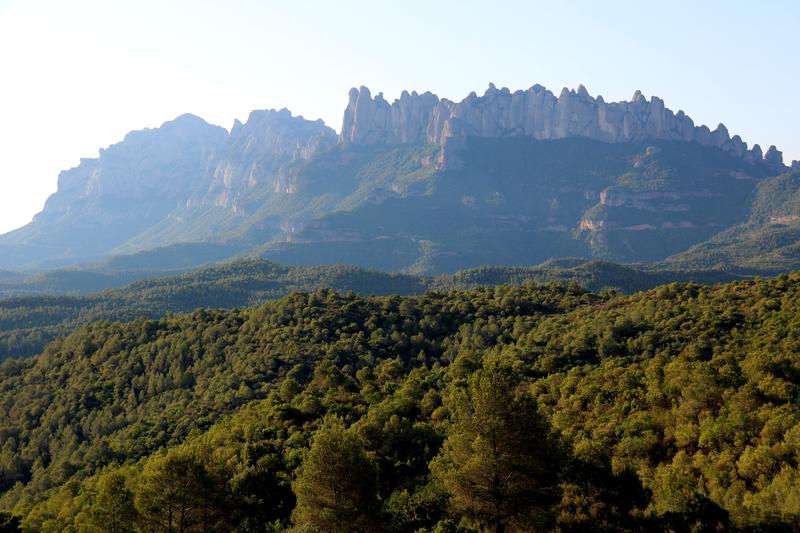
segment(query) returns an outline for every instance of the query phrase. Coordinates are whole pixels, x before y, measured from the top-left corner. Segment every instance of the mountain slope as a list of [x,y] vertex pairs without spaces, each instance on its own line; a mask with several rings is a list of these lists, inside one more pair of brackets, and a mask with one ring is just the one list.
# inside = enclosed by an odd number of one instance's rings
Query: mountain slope
[[[252,112],[247,124],[236,123],[230,134],[220,127],[210,125],[192,115],[184,115],[157,128],[129,133],[124,140],[101,151],[98,159],[83,159],[80,166],[60,174],[58,191],[50,197],[41,213],[28,225],[0,237],[0,266],[50,268],[67,264],[82,263],[114,255],[125,255],[180,243],[206,243],[219,246],[222,234],[242,223],[237,199],[248,190],[268,191],[292,188],[291,184],[281,182],[291,164],[308,157],[316,150],[335,143],[335,133],[319,121],[314,122],[291,116],[290,112],[269,110]],[[158,228],[170,227],[166,235]],[[188,212],[193,218],[185,220]]]
[[439,273],[488,264],[535,264],[553,257],[576,256],[628,261],[650,261],[662,259],[700,242],[745,218],[758,181],[768,172],[716,148],[680,141],[657,141],[610,144],[582,138],[541,141],[522,136],[497,139],[468,138],[461,153],[461,168],[434,172],[413,189],[396,182],[391,189],[402,191],[379,202],[362,205],[309,220],[287,235],[287,241],[268,244],[264,249],[265,258],[287,264],[345,262],[379,269]]
[[210,154],[225,141],[226,131],[191,115],[184,115],[155,129],[131,132],[120,142],[101,151],[98,159],[83,159],[79,167],[60,173],[58,191],[49,198],[43,210],[26,226],[0,237],[0,265],[17,267],[28,264],[40,264],[49,266],[86,261],[101,257],[170,213],[184,200],[185,191],[192,189],[198,176],[204,172]]
[[784,272],[796,267],[800,261],[800,172],[795,171],[768,178],[759,183],[749,210],[749,216],[745,222],[734,226],[720,233],[707,241],[669,258],[663,264],[668,268],[726,268],[731,270],[770,273]]
[[628,102],[609,102],[590,96],[584,87],[555,94],[540,86],[514,92],[492,86],[480,97],[473,93],[457,103],[430,94],[405,93],[392,104],[365,88],[351,90],[340,136],[320,121],[308,121],[285,110],[254,111],[243,125],[237,121],[229,133],[188,114],[151,131],[136,132],[75,169],[62,173],[58,190],[31,224],[0,238],[0,268],[65,265],[184,244],[226,246],[288,264],[324,264],[343,262],[369,268],[436,274],[489,264],[533,264],[556,257],[575,256],[633,262],[658,261],[673,256],[747,221],[760,180],[786,171],[781,154],[773,145],[765,154],[757,144],[751,147],[720,124],[713,130],[696,124],[681,111],[674,113],[657,97],[646,98],[639,92]]

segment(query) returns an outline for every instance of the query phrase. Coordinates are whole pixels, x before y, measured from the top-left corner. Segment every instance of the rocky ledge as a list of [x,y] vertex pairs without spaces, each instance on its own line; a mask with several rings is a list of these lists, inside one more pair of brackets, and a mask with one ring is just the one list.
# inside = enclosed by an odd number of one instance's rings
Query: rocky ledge
[[737,135],[730,136],[726,127],[721,123],[712,131],[706,125],[696,126],[693,120],[682,111],[675,113],[666,107],[663,100],[655,96],[648,99],[638,90],[628,102],[605,102],[602,96],[592,97],[582,84],[577,90],[563,89],[558,96],[540,85],[513,92],[506,88],[498,89],[492,83],[482,97],[472,93],[458,103],[438,97],[428,91],[422,94],[403,92],[400,98],[390,104],[380,93],[373,98],[367,87],[351,88],[339,142],[359,144],[395,144],[424,142],[441,146],[439,165],[443,167],[457,167],[460,163],[457,152],[467,137],[529,136],[540,140],[585,137],[607,142],[634,142],[648,139],[681,140],[717,147],[752,164],[762,164],[777,172],[785,169],[781,152],[772,145],[764,155],[758,143],[751,148]]

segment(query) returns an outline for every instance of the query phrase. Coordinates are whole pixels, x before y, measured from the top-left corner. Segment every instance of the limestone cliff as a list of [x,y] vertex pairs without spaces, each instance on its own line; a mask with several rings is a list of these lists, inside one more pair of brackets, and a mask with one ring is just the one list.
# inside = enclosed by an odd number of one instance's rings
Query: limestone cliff
[[558,96],[540,85],[513,92],[506,88],[498,89],[492,83],[482,97],[472,93],[458,103],[439,98],[429,92],[422,94],[404,92],[399,99],[390,104],[380,94],[373,98],[368,88],[351,89],[339,141],[360,144],[394,144],[424,142],[441,146],[438,164],[446,169],[461,165],[457,154],[466,137],[526,136],[541,140],[585,137],[611,143],[641,141],[647,139],[682,140],[720,148],[750,163],[763,164],[776,171],[784,170],[782,155],[774,146],[764,156],[758,144],[749,149],[738,135],[730,136],[726,127],[721,123],[712,131],[706,125],[697,126],[683,111],[673,112],[656,95],[647,100],[638,90],[628,102],[605,102],[602,96],[592,97],[582,84],[577,90],[563,89]]
[[122,141],[100,150],[98,158],[82,158],[79,166],[59,173],[57,191],[48,198],[42,211],[28,225],[0,236],[0,262],[17,268],[22,265],[55,266],[88,261],[101,257],[149,227],[162,221],[174,210],[186,202],[187,192],[193,189],[205,171],[214,152],[223,145],[229,133],[223,128],[212,125],[193,115],[183,115],[156,128],[129,132]]
[[293,192],[297,185],[289,180],[286,171],[287,167],[294,162],[310,158],[317,151],[336,144],[336,133],[320,120],[310,121],[300,116],[295,117],[286,109],[252,111],[246,123],[236,121],[227,140],[214,156],[204,178],[198,181],[203,185],[190,199],[189,205],[214,205],[234,209],[238,209],[238,199],[249,191],[265,187],[278,192]]
[[429,92],[422,94],[403,92],[400,98],[390,105],[383,97],[382,92],[373,98],[366,86],[359,89],[351,89],[347,108],[344,115],[341,139],[357,144],[396,144],[421,142],[429,139],[428,130],[432,115],[439,102],[438,97]]
[[[43,210],[34,219],[38,221],[54,220],[90,201],[106,198],[115,198],[129,201],[172,200],[177,205],[197,182],[198,176],[202,175],[211,156],[225,141],[228,132],[223,128],[211,125],[198,117],[187,114],[165,123],[157,128],[132,131],[120,142],[100,150],[99,157],[82,159],[79,166],[59,173],[57,192],[49,197]],[[108,223],[115,213],[108,211],[98,215],[98,219]],[[121,218],[124,213],[117,213]]]

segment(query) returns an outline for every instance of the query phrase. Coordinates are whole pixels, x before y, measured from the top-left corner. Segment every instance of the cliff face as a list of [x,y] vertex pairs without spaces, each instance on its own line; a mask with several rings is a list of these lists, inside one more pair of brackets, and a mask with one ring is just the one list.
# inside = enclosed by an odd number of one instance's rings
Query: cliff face
[[399,99],[390,104],[383,98],[382,92],[373,99],[368,88],[362,86],[360,89],[350,89],[349,102],[344,114],[341,139],[355,144],[395,144],[429,142],[428,130],[432,115],[440,99],[429,92],[420,95],[415,92],[410,94],[404,90]]
[[209,166],[204,178],[200,180],[202,187],[189,201],[189,205],[213,205],[236,209],[240,197],[255,189],[267,188],[277,192],[294,192],[298,184],[291,182],[286,171],[288,166],[295,161],[308,159],[317,151],[336,144],[337,137],[334,130],[324,125],[321,120],[313,121],[306,120],[302,117],[294,117],[286,108],[279,111],[273,110],[252,111],[246,123],[236,121],[225,144],[221,147]]
[[[283,110],[253,111],[244,123],[236,121],[230,132],[187,114],[156,128],[135,132],[59,176],[58,190],[31,224],[0,237],[0,266],[64,264],[184,242],[263,247],[286,238],[286,261],[354,262],[365,266],[443,271],[494,262],[529,263],[560,256],[588,256],[640,261],[661,259],[696,244],[745,220],[753,194],[763,179],[785,169],[781,151],[748,146],[721,125],[713,130],[697,125],[682,112],[672,113],[661,99],[636,93],[630,101],[609,103],[589,95],[584,87],[555,94],[540,86],[515,92],[491,86],[481,97],[473,93],[458,103],[428,93],[404,93],[392,103],[364,88],[351,90],[340,137],[320,121],[309,121]],[[770,213],[768,219],[786,221],[787,212]]]
[[776,172],[784,169],[782,155],[773,145],[764,156],[759,145],[749,148],[738,135],[730,136],[726,127],[721,123],[712,131],[706,126],[696,126],[692,119],[680,111],[673,113],[656,95],[647,100],[638,90],[629,102],[605,102],[601,96],[593,98],[582,85],[576,90],[563,89],[558,96],[538,84],[527,90],[511,92],[506,88],[498,89],[491,83],[484,96],[477,96],[474,92],[458,103],[439,98],[428,92],[421,94],[405,92],[390,105],[380,94],[373,99],[368,88],[351,89],[348,104],[344,114],[341,141],[359,144],[392,144],[424,142],[441,146],[439,165],[444,168],[456,168],[461,165],[458,153],[467,137],[491,138],[496,137],[525,136],[543,140],[583,137],[610,143],[633,142],[649,139],[686,141],[719,148],[752,164],[763,164]]
[[[183,115],[156,128],[129,132],[122,141],[101,150],[97,158],[82,160],[78,166],[59,174],[58,188],[30,224],[0,237],[0,246],[14,246],[22,250],[20,263],[53,257],[65,261],[74,257],[93,258],[125,244],[160,223],[165,226],[176,223],[171,214],[202,206],[220,206],[237,213],[240,199],[250,193],[277,192],[296,192],[299,185],[288,170],[292,163],[309,158],[319,150],[337,144],[337,134],[320,121],[309,121],[283,110],[253,111],[245,124],[236,121],[230,133],[195,116]],[[0,255],[10,253],[6,250],[0,250]]]
[[100,150],[98,158],[82,159],[79,166],[59,173],[57,192],[49,197],[42,212],[35,217],[38,222],[56,219],[65,214],[79,203],[109,197],[132,200],[147,200],[151,198],[162,200],[172,199],[177,203],[195,185],[198,176],[202,175],[211,156],[225,141],[228,132],[223,128],[211,125],[198,117],[186,114],[165,123],[158,128],[128,132],[123,141]]
[[196,185],[198,177],[203,175],[213,154],[225,141],[228,134],[224,128],[211,125],[196,116],[183,115],[156,128],[129,132],[122,141],[101,150],[97,158],[82,159],[78,166],[59,174],[57,191],[48,198],[42,211],[26,226],[0,236],[0,260],[15,267],[28,264],[56,266],[98,258],[147,228],[163,220],[168,214],[186,201],[188,191]]
[[[129,132],[122,141],[101,150],[98,158],[81,160],[80,165],[59,174],[58,189],[47,201],[44,210],[35,217],[38,222],[58,219],[79,203],[94,199],[113,198],[132,201],[157,199],[161,203],[172,200],[174,207],[184,204],[191,206],[210,205],[235,208],[237,197],[250,190],[265,187],[290,193],[293,184],[285,182],[285,167],[295,161],[310,158],[316,151],[334,145],[337,139],[336,133],[321,121],[310,121],[292,115],[287,109],[253,111],[245,124],[236,121],[230,133],[223,128],[211,125],[192,115],[183,115],[156,128]],[[107,212],[102,219],[109,222]]]

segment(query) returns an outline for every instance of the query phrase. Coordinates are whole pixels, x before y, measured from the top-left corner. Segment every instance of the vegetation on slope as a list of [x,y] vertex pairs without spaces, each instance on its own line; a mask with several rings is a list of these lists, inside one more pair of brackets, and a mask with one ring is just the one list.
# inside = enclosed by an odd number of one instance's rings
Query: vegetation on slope
[[751,207],[749,219],[722,232],[707,241],[696,245],[683,252],[669,258],[662,263],[660,267],[685,269],[712,268],[769,275],[796,269],[800,263],[800,172],[790,172],[765,179],[758,184]]
[[69,333],[82,325],[99,320],[132,320],[138,317],[156,318],[168,313],[187,312],[201,307],[224,308],[245,307],[283,296],[293,291],[312,291],[327,287],[344,293],[352,290],[363,295],[420,294],[430,289],[461,289],[483,285],[518,284],[527,280],[576,282],[590,289],[612,288],[626,292],[642,290],[667,282],[689,280],[712,283],[736,279],[720,272],[649,272],[604,262],[575,260],[564,260],[531,267],[486,267],[433,278],[380,272],[340,265],[316,267],[285,267],[261,260],[242,260],[190,272],[183,275],[137,281],[126,287],[83,296],[69,295],[24,296],[0,300],[0,360],[9,357],[26,357],[40,352],[49,341]]
[[523,531],[535,528],[633,530],[668,530],[791,527],[800,517],[800,406],[800,273],[769,280],[748,281],[713,287],[676,283],[632,296],[596,295],[573,286],[524,284],[402,297],[341,296],[329,290],[290,296],[247,310],[209,311],[127,323],[95,323],[48,347],[43,354],[27,360],[6,362],[0,367],[2,507],[21,514],[26,528],[58,531],[90,529],[112,515],[126,521],[121,529],[175,530],[179,510],[184,530],[279,530],[292,524],[299,530],[331,530]]
[[[703,242],[719,232],[747,220],[757,183],[768,173],[717,148],[684,142],[651,140],[637,143],[606,143],[579,137],[546,141],[520,136],[497,138],[468,138],[459,156],[463,165],[434,173],[412,172],[414,164],[422,165],[426,158],[420,153],[414,157],[411,145],[394,157],[385,147],[379,161],[385,164],[382,184],[359,177],[372,193],[328,210],[321,210],[263,248],[265,258],[284,264],[321,264],[339,262],[372,268],[427,274],[443,274],[483,265],[535,264],[557,257],[574,256],[630,262],[658,261]],[[336,151],[327,152],[309,166],[325,173],[332,183],[350,183],[354,172],[339,173],[344,161],[363,157],[355,147],[344,145]]]

